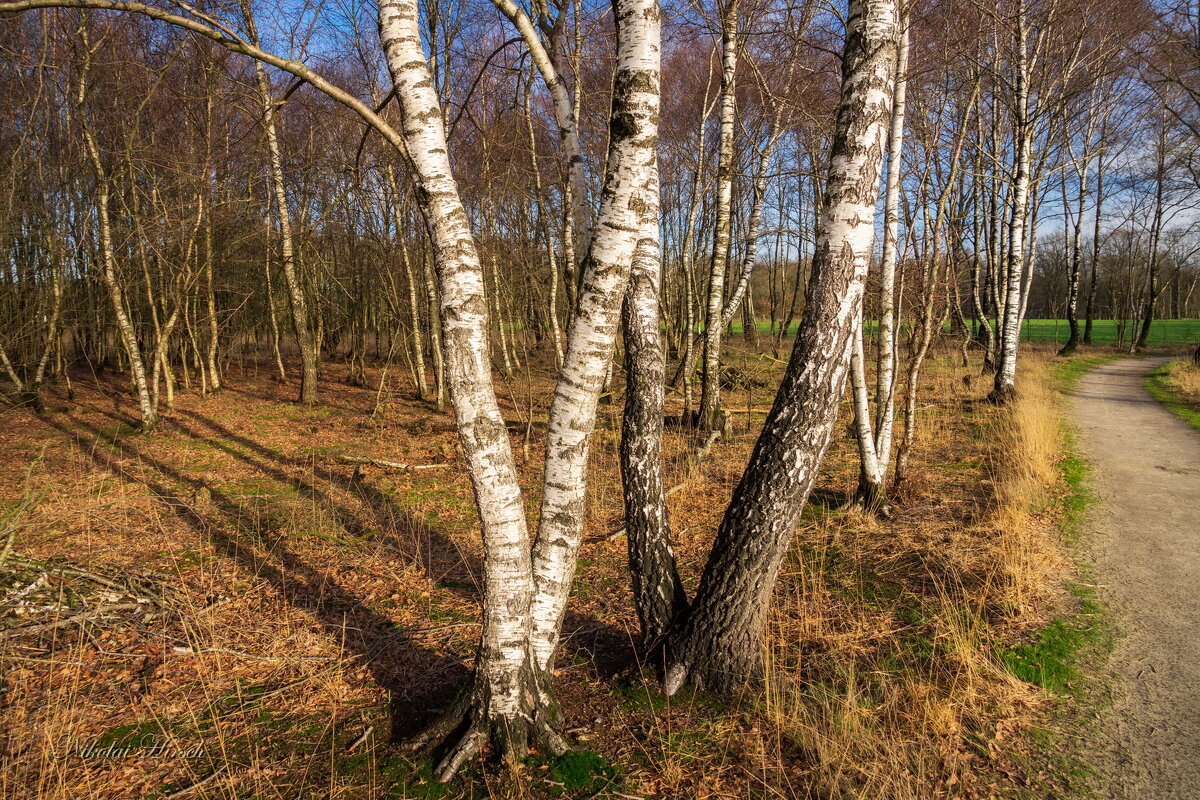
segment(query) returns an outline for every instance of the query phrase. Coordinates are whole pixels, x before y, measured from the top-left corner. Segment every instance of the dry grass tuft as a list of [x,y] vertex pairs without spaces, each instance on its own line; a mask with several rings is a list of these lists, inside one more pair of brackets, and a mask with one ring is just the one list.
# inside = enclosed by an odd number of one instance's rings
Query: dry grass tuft
[[[1059,478],[1056,465],[1062,450],[1062,427],[1056,402],[1040,359],[1027,359],[1018,402],[999,410],[963,394],[957,368],[947,358],[932,364],[920,447],[923,472],[907,490],[906,509],[895,522],[883,523],[854,514],[820,513],[804,530],[779,588],[770,656],[773,671],[765,712],[784,740],[810,763],[804,777],[812,796],[897,799],[990,796],[1005,779],[996,776],[1016,733],[1028,725],[1045,703],[1041,691],[1016,679],[1001,663],[1000,654],[1025,631],[1047,621],[1059,599],[1065,562],[1059,537],[1043,511]],[[972,487],[982,490],[971,503],[960,497]]]
[[1191,359],[1175,361],[1170,363],[1165,376],[1170,386],[1180,395],[1196,406],[1200,406],[1200,368]]

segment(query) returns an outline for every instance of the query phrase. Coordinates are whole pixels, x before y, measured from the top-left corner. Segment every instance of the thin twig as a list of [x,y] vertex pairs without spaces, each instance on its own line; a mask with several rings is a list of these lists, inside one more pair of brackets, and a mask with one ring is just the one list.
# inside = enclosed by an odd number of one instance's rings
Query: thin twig
[[0,632],[0,640],[20,635],[44,631],[66,626],[77,622],[81,622],[109,612],[122,611],[141,608],[143,604],[135,603],[126,603],[98,607],[92,610],[58,621],[15,628]]
[[348,747],[346,752],[351,752],[365,742],[370,737],[374,730],[373,726],[368,726],[364,732],[353,742]]

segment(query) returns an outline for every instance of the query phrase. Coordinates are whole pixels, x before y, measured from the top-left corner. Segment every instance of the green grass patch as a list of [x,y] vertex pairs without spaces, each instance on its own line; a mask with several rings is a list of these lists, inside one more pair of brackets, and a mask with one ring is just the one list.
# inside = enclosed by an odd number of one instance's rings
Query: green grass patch
[[597,753],[587,750],[572,750],[556,758],[535,760],[535,765],[543,775],[552,793],[570,797],[592,797],[618,783],[622,777],[620,771]]
[[[1165,319],[1152,321],[1147,344],[1151,347],[1190,344],[1200,340],[1200,319]],[[1021,338],[1023,342],[1064,344],[1069,336],[1069,325],[1065,319],[1027,319],[1022,323]],[[1115,320],[1093,320],[1092,345],[1097,346],[1118,346],[1120,327]],[[1137,324],[1125,323],[1122,344],[1128,345],[1131,336],[1136,337],[1140,329],[1140,320]],[[1082,337],[1083,321],[1080,325]]]
[[1127,354],[1109,352],[1105,353],[1077,354],[1054,360],[1050,367],[1051,385],[1060,392],[1069,392],[1074,390],[1084,375],[1099,366],[1131,356]]
[[1055,620],[1037,634],[1032,641],[1013,647],[1003,655],[1003,662],[1018,678],[1038,685],[1055,694],[1066,694],[1081,678],[1081,665],[1085,653],[1103,644],[1106,637],[1106,626],[1103,610],[1094,597],[1094,589],[1080,584],[1070,584],[1066,586],[1078,600],[1078,609],[1072,617]]
[[1200,430],[1200,405],[1180,392],[1172,383],[1170,379],[1173,372],[1180,369],[1190,368],[1190,361],[1180,360],[1161,365],[1150,372],[1144,382],[1145,389],[1157,400],[1161,402],[1195,429]]
[[[1148,343],[1150,347],[1193,344],[1200,340],[1200,319],[1165,319],[1152,321]],[[1071,329],[1066,319],[1025,319],[1021,328],[1021,341],[1028,343],[1045,343],[1066,344]],[[1120,344],[1128,345],[1131,336],[1136,337],[1140,329],[1140,320],[1136,323],[1124,322],[1123,327],[1113,320],[1093,320],[1092,346],[1114,347]],[[771,322],[759,322],[755,325],[762,336],[778,332],[778,322],[772,332]],[[877,328],[877,322],[867,321],[863,331],[869,339]],[[742,322],[733,322],[732,326],[733,334],[740,335],[744,329]],[[799,322],[792,322],[786,336],[794,336],[799,326]],[[950,326],[947,322],[943,329],[949,332]],[[1080,323],[1081,337],[1084,325],[1081,319]]]

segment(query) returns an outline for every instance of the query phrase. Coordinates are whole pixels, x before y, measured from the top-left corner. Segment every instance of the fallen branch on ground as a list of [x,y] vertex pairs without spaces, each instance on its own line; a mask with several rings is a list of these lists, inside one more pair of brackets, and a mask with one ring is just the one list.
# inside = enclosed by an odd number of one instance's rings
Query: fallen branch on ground
[[447,467],[447,464],[408,464],[367,457],[358,457],[338,454],[330,457],[344,463],[358,465],[367,465],[379,468],[401,471],[435,469]]
[[0,639],[5,639],[24,634],[40,632],[66,626],[78,622],[82,622],[110,612],[124,611],[141,608],[143,604],[137,603],[124,603],[104,606],[64,619],[52,622],[26,626],[0,631]]

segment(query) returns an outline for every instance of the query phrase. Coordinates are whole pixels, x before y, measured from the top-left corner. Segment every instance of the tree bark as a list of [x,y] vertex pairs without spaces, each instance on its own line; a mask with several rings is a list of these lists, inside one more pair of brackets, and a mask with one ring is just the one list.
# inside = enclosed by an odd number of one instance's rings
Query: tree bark
[[1014,86],[1015,124],[1014,182],[1007,262],[1006,286],[1003,306],[1004,320],[1000,352],[1000,361],[995,375],[993,390],[988,397],[995,403],[1005,403],[1016,394],[1015,381],[1020,332],[1025,235],[1028,212],[1031,149],[1028,106],[1029,102],[1027,43],[1027,25],[1024,0],[1017,0],[1016,33],[1017,66]]
[[896,330],[895,321],[895,273],[898,260],[899,198],[901,181],[905,116],[909,32],[907,19],[901,19],[888,148],[884,213],[884,236],[880,272],[880,298],[879,341],[875,403],[875,418],[872,426],[865,374],[863,314],[860,310],[851,365],[853,404],[860,458],[859,484],[852,502],[872,511],[885,510],[887,501],[885,483],[886,473],[891,454],[895,409]]
[[403,139],[416,174],[418,200],[430,225],[439,280],[446,379],[457,422],[460,442],[480,514],[484,552],[483,624],[472,689],[452,711],[422,735],[420,742],[455,736],[457,741],[435,771],[440,780],[447,780],[486,743],[491,743],[499,756],[512,764],[524,757],[531,737],[554,752],[563,746],[550,727],[549,685],[546,676],[535,667],[530,648],[530,605],[533,587],[529,537],[518,478],[508,433],[496,400],[487,353],[488,308],[482,265],[451,168],[440,104],[422,45],[417,0],[384,0],[379,7],[380,36],[401,109]]
[[894,0],[852,0],[848,16],[840,99],[831,150],[824,208],[819,227],[808,300],[792,354],[773,407],[723,519],[692,606],[669,637],[666,691],[673,695],[685,682],[727,693],[761,674],[761,636],[775,579],[833,432],[844,394],[854,333],[874,236],[873,224],[892,98],[897,51],[897,12]]
[[717,172],[717,205],[704,334],[704,351],[699,419],[702,429],[713,430],[720,427],[720,351],[723,328],[724,288],[731,232],[731,212],[734,175],[734,157],[736,110],[736,75],[738,55],[738,0],[727,0],[722,15],[722,58],[720,136]]
[[[302,365],[300,394],[299,401],[304,404],[315,404],[318,400],[318,374],[319,358],[314,333],[310,328],[308,303],[297,270],[292,228],[276,125],[276,106],[272,99],[269,80],[261,61],[255,60],[256,77],[263,114],[263,124],[268,146],[272,188],[277,211],[276,215],[279,227],[281,265],[289,298],[292,321],[301,355]],[[258,36],[249,3],[243,3],[243,13],[251,44],[257,46]]]
[[659,322],[660,252],[659,248],[658,189],[656,179],[653,188],[646,192],[645,213],[623,308],[626,375],[626,394],[620,447],[629,565],[644,649],[650,650],[659,641],[679,613],[687,606],[674,555],[662,477],[662,444],[665,367]]
[[648,192],[655,187],[659,102],[660,50],[660,12],[657,0],[615,0],[614,11],[617,27],[617,55],[609,133],[609,147],[599,215],[589,251],[582,265],[583,279],[578,304],[570,325],[564,362],[549,412],[543,499],[534,555],[535,595],[532,610],[534,649],[539,667],[550,667],[575,570],[578,548],[583,538],[589,441],[595,424],[596,406],[612,356],[622,303],[636,246],[642,235]]
[[81,126],[85,147],[95,173],[96,185],[96,205],[99,233],[99,246],[102,270],[101,275],[113,310],[122,344],[129,361],[140,410],[140,428],[148,434],[157,425],[158,418],[151,396],[143,359],[134,329],[126,309],[124,292],[117,271],[116,256],[113,243],[109,205],[109,178],[105,169],[84,108],[91,53],[85,26],[80,29],[86,55],[80,78],[78,98]]

